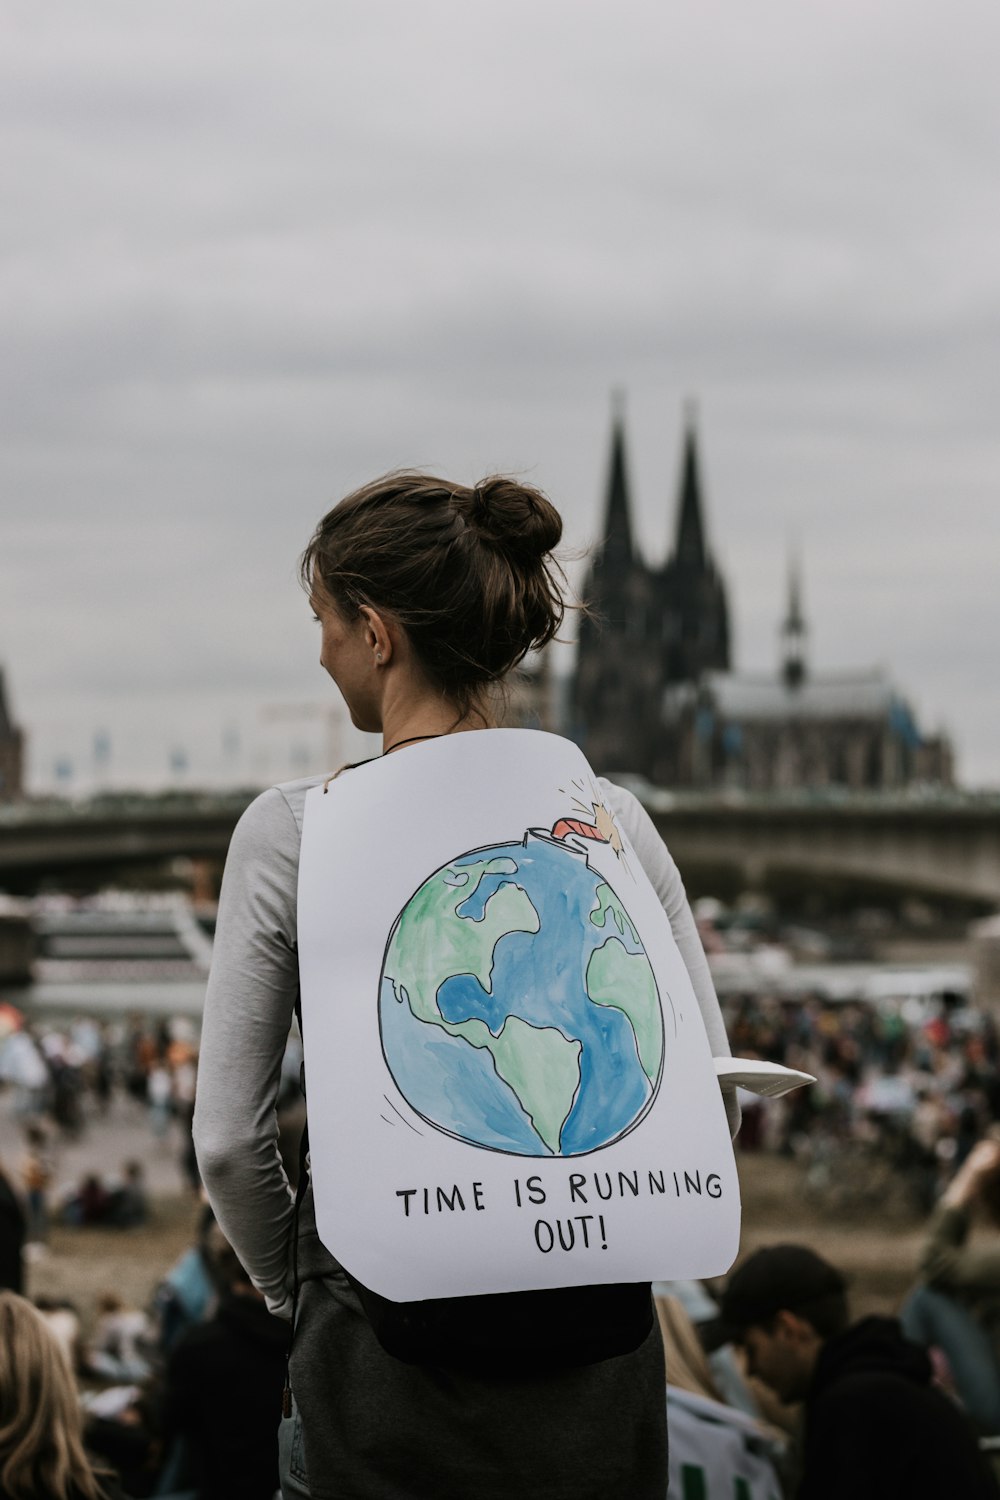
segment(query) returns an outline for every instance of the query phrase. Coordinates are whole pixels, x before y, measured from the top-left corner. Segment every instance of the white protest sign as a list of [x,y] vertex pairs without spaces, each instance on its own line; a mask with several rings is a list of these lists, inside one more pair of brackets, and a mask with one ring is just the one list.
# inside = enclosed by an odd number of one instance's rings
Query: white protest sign
[[361,1282],[393,1300],[722,1274],[736,1257],[740,1222],[739,1187],[723,1104],[699,1007],[661,905],[580,750],[560,737],[526,730],[486,730],[441,737],[356,768],[307,793],[299,874],[298,939],[312,1174],[318,1231],[324,1244]]

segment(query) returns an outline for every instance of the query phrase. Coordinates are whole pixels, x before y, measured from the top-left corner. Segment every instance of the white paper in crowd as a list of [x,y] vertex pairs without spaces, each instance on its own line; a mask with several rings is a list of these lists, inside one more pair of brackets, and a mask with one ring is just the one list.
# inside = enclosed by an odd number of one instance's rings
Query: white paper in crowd
[[570,741],[531,730],[490,730],[442,737],[358,767],[307,793],[299,876],[298,937],[312,1173],[319,1237],[364,1284],[394,1300],[651,1279],[722,1275],[737,1255],[740,1218],[739,1187],[723,1103],[699,1007],[662,907],[583,755]]

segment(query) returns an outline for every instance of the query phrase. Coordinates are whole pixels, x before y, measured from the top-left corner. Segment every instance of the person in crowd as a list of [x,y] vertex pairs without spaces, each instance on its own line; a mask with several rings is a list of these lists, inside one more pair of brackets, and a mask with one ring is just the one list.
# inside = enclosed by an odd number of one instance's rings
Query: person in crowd
[[81,1106],[83,1089],[82,1059],[76,1046],[60,1032],[50,1032],[42,1039],[52,1083],[52,1118],[65,1138],[71,1140],[79,1136],[83,1123]]
[[142,1163],[132,1160],[123,1164],[121,1175],[103,1178],[92,1172],[83,1174],[76,1188],[67,1192],[62,1201],[60,1213],[63,1222],[76,1227],[109,1226],[119,1228],[131,1228],[148,1222],[149,1204],[145,1181],[145,1170]]
[[[973,1147],[943,1194],[928,1227],[920,1256],[921,1283],[910,1296],[902,1311],[902,1324],[909,1338],[943,1354],[958,1397],[981,1433],[1000,1436],[1000,1142],[997,1138],[985,1138]],[[970,1243],[970,1232],[977,1214],[990,1231],[977,1242]]]
[[127,1307],[115,1293],[105,1293],[98,1299],[96,1324],[85,1350],[85,1371],[101,1379],[127,1383],[146,1380],[151,1374],[150,1352],[153,1330],[149,1318],[141,1309]]
[[128,1092],[135,1100],[148,1102],[148,1076],[157,1062],[157,1048],[155,1039],[138,1016],[132,1016],[126,1042],[125,1085]]
[[743,1343],[749,1370],[770,1385],[783,1402],[803,1402],[801,1473],[795,1493],[798,1500],[939,1500],[944,1495],[970,1500],[997,1500],[1000,1491],[977,1445],[975,1431],[962,1411],[932,1382],[932,1365],[925,1351],[905,1338],[896,1320],[872,1316],[850,1324],[844,1277],[807,1246],[773,1245],[754,1253],[731,1274],[721,1300],[721,1318],[733,1338]]
[[70,1299],[63,1297],[36,1296],[33,1300],[35,1309],[44,1321],[51,1335],[61,1350],[71,1370],[76,1371],[81,1364],[81,1348],[82,1326],[79,1309]]
[[27,1226],[22,1205],[0,1161],[0,1288],[19,1292],[23,1291],[23,1251]]
[[669,1438],[670,1492],[684,1497],[689,1494],[740,1496],[742,1500],[779,1500],[783,1488],[778,1468],[785,1456],[786,1438],[749,1413],[727,1403],[718,1387],[695,1326],[678,1298],[671,1295],[657,1295],[656,1306],[665,1352]]
[[37,1038],[29,1025],[8,1036],[0,1051],[0,1078],[14,1087],[14,1115],[26,1125],[41,1119],[50,1101],[51,1087],[50,1073]]
[[84,1448],[82,1438],[83,1415],[67,1360],[39,1313],[25,1299],[10,1291],[0,1292],[0,1492],[6,1500],[126,1500],[113,1475],[95,1469]]
[[21,1176],[24,1187],[27,1216],[27,1242],[34,1244],[44,1244],[48,1234],[48,1191],[52,1178],[53,1172],[46,1134],[41,1126],[33,1123],[25,1127],[25,1148],[21,1166]]
[[153,1299],[153,1312],[157,1330],[156,1344],[160,1355],[167,1355],[185,1330],[211,1316],[217,1305],[219,1290],[216,1280],[214,1264],[209,1248],[209,1238],[215,1222],[211,1207],[205,1202],[201,1212],[195,1241],[170,1268],[156,1289]]
[[63,1222],[78,1227],[91,1227],[105,1223],[110,1201],[110,1193],[102,1178],[94,1172],[85,1172],[75,1190],[69,1192],[62,1202],[61,1214]]
[[146,1187],[144,1166],[140,1161],[130,1160],[123,1164],[121,1179],[110,1185],[105,1217],[107,1223],[116,1227],[129,1228],[146,1223],[149,1216],[149,1203]]
[[91,1063],[91,1086],[98,1114],[103,1117],[107,1115],[113,1098],[115,1081],[111,1050],[105,1028],[98,1031],[98,1044]]
[[147,1094],[149,1109],[150,1126],[153,1134],[157,1139],[162,1139],[166,1136],[170,1123],[173,1105],[173,1083],[169,1069],[164,1059],[159,1058],[150,1069],[147,1080]]
[[164,1399],[164,1436],[168,1451],[181,1440],[198,1500],[272,1500],[279,1486],[276,1412],[280,1407],[289,1337],[288,1323],[272,1315],[230,1247],[215,1228],[210,1246],[217,1278],[224,1289],[213,1317],[187,1330],[175,1344],[167,1364]]
[[[310,1184],[298,1215],[297,1277],[301,1282],[291,1359],[292,1414],[282,1426],[284,1496],[370,1494],[438,1500],[572,1497],[576,1500],[661,1500],[667,1482],[663,1344],[655,1325],[635,1351],[599,1363],[512,1379],[393,1359],[380,1345],[351,1284],[316,1233]],[[344,696],[355,726],[382,735],[383,756],[412,754],[415,741],[488,732],[495,726],[494,689],[526,654],[554,637],[565,611],[559,574],[551,555],[563,529],[557,511],[537,489],[496,477],[472,488],[405,471],[374,481],[343,500],[320,522],[301,565],[321,634],[320,661]],[[245,813],[234,835],[224,877],[202,1037],[194,1136],[202,1175],[222,1227],[272,1308],[287,1318],[292,1312],[293,1203],[277,1150],[274,1098],[297,995],[296,889],[305,796],[318,778],[266,791]],[[716,1053],[729,1051],[711,978],[678,872],[651,821],[631,794],[602,782],[604,793],[664,905]]]
[[179,1160],[181,1170],[192,1191],[196,1193],[201,1188],[192,1133],[197,1074],[196,1059],[193,1047],[185,1042],[175,1042],[172,1046],[170,1055],[173,1091],[173,1110],[178,1123],[181,1141]]

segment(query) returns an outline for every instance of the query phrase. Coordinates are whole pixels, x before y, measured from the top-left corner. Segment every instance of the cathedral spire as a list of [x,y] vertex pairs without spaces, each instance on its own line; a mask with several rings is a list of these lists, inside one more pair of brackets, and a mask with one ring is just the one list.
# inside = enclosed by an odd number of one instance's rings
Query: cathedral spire
[[659,577],[660,605],[663,615],[661,638],[664,655],[664,682],[696,683],[709,671],[729,671],[730,662],[728,611],[724,586],[707,547],[696,433],[696,414],[693,402],[688,401],[684,411],[684,438],[674,547]]
[[802,588],[801,567],[797,554],[793,551],[789,557],[787,614],[780,628],[782,659],[782,677],[787,687],[793,689],[802,685],[806,674],[805,656],[807,629],[802,607]]
[[703,517],[700,476],[696,436],[696,408],[692,400],[685,404],[685,430],[677,529],[673,557],[683,566],[697,570],[704,570],[708,564]]
[[624,397],[622,391],[616,391],[613,396],[612,440],[603,534],[603,560],[605,565],[614,568],[626,568],[632,564],[635,552],[632,530],[626,467],[624,424]]

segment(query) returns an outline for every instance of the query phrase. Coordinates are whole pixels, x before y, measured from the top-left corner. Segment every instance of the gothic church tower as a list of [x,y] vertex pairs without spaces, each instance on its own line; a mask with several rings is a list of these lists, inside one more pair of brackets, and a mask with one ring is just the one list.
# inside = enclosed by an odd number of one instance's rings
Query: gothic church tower
[[787,689],[793,690],[802,686],[806,677],[806,649],[807,627],[802,607],[802,590],[801,567],[796,557],[792,557],[789,565],[787,613],[780,627],[781,651],[781,677]]
[[728,671],[730,667],[730,630],[725,587],[707,546],[699,460],[693,414],[689,411],[686,419],[675,544],[657,583],[657,594],[663,622],[663,679],[665,683],[697,682],[706,671]]
[[626,469],[623,415],[619,404],[615,411],[604,523],[604,538],[585,582],[583,596],[590,613],[582,618],[573,695],[573,733],[597,771],[628,772],[661,779],[673,759],[665,739],[662,712],[664,691],[671,683],[696,682],[705,671],[729,668],[729,625],[724,586],[707,548],[695,432],[690,419],[686,428],[675,545],[665,567],[653,571],[643,561],[634,542]]
[[636,770],[637,734],[648,719],[648,697],[656,692],[657,669],[648,645],[652,610],[652,580],[637,551],[633,537],[622,405],[617,401],[614,415],[602,537],[584,584],[583,599],[587,612],[581,616],[577,660],[572,693],[571,731],[598,772]]

